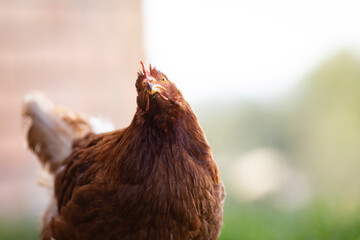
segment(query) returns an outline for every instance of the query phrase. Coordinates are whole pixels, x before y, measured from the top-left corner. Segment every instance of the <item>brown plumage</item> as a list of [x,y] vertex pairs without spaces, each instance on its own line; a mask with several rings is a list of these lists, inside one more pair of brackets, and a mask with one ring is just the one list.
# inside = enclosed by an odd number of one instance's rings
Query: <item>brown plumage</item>
[[[57,126],[50,130],[38,123],[30,105],[38,102],[30,99],[25,104],[25,115],[32,119],[32,125],[28,134],[29,147],[37,153],[44,164],[48,164],[55,176],[54,197],[44,216],[41,238],[46,239],[201,239],[217,239],[222,225],[222,212],[225,193],[218,169],[202,130],[191,108],[175,85],[162,73],[154,68],[147,69],[143,65],[143,71],[138,74],[136,86],[138,92],[137,101],[137,110],[131,124],[126,128],[106,133],[94,134],[90,124],[85,124],[87,120],[79,115],[73,118],[58,117],[57,119],[67,131],[76,132],[68,138],[72,143],[71,149],[58,143],[58,151],[63,150],[68,154],[59,168],[57,164],[52,164],[52,156],[48,151],[57,147],[46,147],[48,135],[58,136]],[[56,116],[55,107],[42,114]],[[80,128],[70,127],[78,124],[82,124]],[[83,129],[87,129],[85,138]],[[41,156],[51,156],[46,158]]]

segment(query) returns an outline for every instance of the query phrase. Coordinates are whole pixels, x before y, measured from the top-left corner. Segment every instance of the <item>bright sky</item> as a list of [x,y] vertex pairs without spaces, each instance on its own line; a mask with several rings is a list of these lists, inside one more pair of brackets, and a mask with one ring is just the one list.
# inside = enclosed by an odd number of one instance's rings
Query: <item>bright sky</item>
[[184,95],[192,101],[203,101],[210,98],[214,99],[225,98],[243,98],[258,101],[267,101],[281,96],[289,92],[302,79],[323,60],[340,50],[347,49],[360,50],[360,1],[340,0],[307,0],[297,1],[275,0],[270,1],[266,0],[237,1],[223,0],[184,0],[180,1],[164,0],[143,0],[146,52],[148,61],[168,75],[171,81],[175,82]]

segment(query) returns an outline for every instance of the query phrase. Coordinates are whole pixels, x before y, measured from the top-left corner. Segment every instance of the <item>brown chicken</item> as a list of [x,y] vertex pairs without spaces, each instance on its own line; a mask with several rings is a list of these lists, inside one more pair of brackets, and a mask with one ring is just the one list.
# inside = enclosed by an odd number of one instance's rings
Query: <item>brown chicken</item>
[[217,239],[222,225],[223,206],[225,193],[218,169],[202,130],[191,108],[175,85],[161,72],[152,67],[148,69],[142,64],[143,72],[139,72],[136,82],[137,95],[137,109],[131,124],[123,129],[100,134],[94,134],[94,127],[88,119],[63,107],[55,106],[44,97],[38,94],[26,96],[24,106],[24,117],[31,120],[28,136],[28,143],[31,150],[35,152],[42,163],[54,177],[53,198],[44,215],[40,239],[68,239],[175,239]]

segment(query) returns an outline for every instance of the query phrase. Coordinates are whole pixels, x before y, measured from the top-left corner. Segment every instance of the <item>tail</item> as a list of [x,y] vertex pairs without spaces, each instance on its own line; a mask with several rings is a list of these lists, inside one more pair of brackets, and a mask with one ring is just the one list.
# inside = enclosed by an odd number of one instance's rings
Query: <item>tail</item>
[[[113,126],[111,122],[103,120],[99,118],[87,118],[75,113],[64,107],[56,106],[41,93],[37,92],[25,95],[23,107],[23,117],[31,123],[27,135],[27,140],[29,148],[37,155],[44,167],[39,175],[39,184],[48,187],[51,192],[53,192],[54,182],[53,175],[66,158],[72,153],[74,140],[81,138],[92,132],[99,133],[113,130]],[[51,217],[58,215],[58,210],[56,200],[53,196],[51,201],[48,206],[43,218],[41,237],[43,239],[47,239]]]
[[73,149],[72,145],[74,140],[83,137],[92,131],[92,127],[87,118],[75,113],[64,107],[56,106],[41,93],[37,92],[35,93],[31,93],[25,96],[23,108],[23,115],[25,119],[30,121],[30,126],[27,135],[27,140],[29,148],[36,154],[43,165],[49,169],[50,173],[54,173],[61,164],[71,153]]

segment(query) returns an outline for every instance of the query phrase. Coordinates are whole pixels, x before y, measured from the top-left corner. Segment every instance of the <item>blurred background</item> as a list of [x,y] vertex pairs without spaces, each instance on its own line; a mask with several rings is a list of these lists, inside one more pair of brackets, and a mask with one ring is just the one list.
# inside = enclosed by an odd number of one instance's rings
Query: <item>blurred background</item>
[[117,128],[128,126],[136,108],[134,85],[141,60],[152,64],[165,73],[176,84],[195,111],[211,145],[227,189],[223,229],[220,239],[360,239],[360,27],[359,2],[347,0],[327,1],[323,0],[311,1],[260,0],[248,1],[215,0],[177,1],[153,0],[101,1],[89,0],[0,0],[0,239],[37,239],[41,214],[49,198],[47,190],[37,185],[37,173],[40,167],[35,158],[26,148],[25,137],[26,129],[21,118],[22,97],[31,90],[39,89],[56,102],[79,112],[111,119]]

